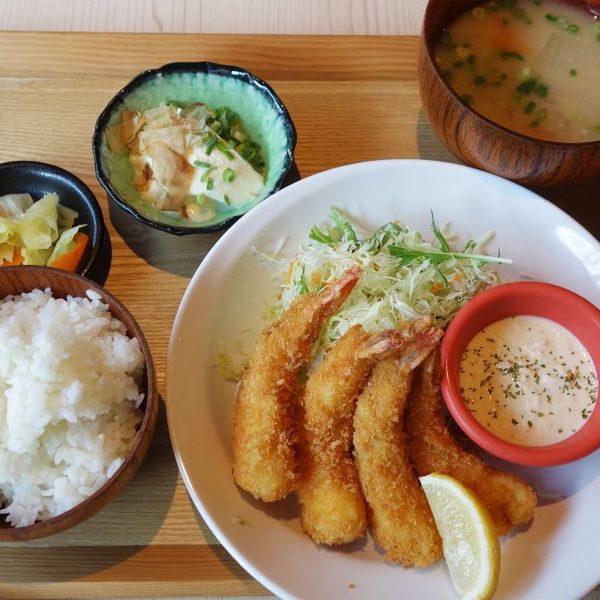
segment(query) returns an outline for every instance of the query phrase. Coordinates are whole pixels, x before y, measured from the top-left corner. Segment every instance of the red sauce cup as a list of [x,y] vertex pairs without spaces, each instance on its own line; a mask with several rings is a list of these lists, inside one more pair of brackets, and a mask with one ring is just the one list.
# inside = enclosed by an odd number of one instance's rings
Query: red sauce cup
[[562,287],[540,282],[520,282],[503,284],[489,289],[476,296],[461,309],[450,323],[441,345],[442,393],[449,411],[460,427],[475,443],[491,454],[514,463],[532,466],[547,466],[563,464],[579,459],[600,448],[600,402],[595,403],[592,413],[582,427],[568,439],[549,445],[532,447],[519,445],[499,438],[478,422],[469,410],[460,391],[459,372],[462,355],[469,342],[480,330],[498,320],[517,315],[526,315],[544,317],[562,325],[578,338],[589,354],[595,365],[596,373],[600,376],[600,310],[582,297]]

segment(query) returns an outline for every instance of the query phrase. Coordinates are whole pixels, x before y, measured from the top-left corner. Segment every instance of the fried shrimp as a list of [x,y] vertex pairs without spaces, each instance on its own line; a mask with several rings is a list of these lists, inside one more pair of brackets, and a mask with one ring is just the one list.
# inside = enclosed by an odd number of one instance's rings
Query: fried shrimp
[[354,287],[360,275],[360,269],[356,267],[348,270],[336,281],[319,294],[300,295],[280,318],[260,334],[247,370],[241,382],[236,399],[233,428],[233,472],[236,483],[256,498],[268,502],[282,499],[295,488],[297,476],[297,463],[294,446],[296,439],[295,421],[296,409],[294,398],[299,370],[309,359],[312,345],[316,339],[325,320],[337,311]]
[[413,371],[439,341],[443,331],[432,328],[417,335],[396,358],[390,358],[375,365],[366,385],[358,400],[354,418],[354,454],[360,482],[368,504],[368,519],[372,534],[381,548],[385,550],[388,561],[401,563],[405,566],[426,567],[440,559],[442,554],[442,544],[428,503],[409,461],[403,422],[404,407],[410,390]]
[[514,474],[498,471],[489,467],[479,458],[461,448],[448,429],[440,412],[439,369],[438,352],[433,352],[422,365],[415,379],[415,383],[408,402],[406,426],[409,437],[409,457],[419,476],[437,472],[454,477],[477,494],[488,510],[500,535],[506,533],[514,526],[527,523],[532,519],[537,502],[536,494],[531,487]]
[[322,362],[309,378],[302,399],[304,425],[299,440],[299,452],[302,472],[298,484],[298,492],[301,509],[301,522],[304,530],[315,542],[330,545],[344,544],[360,538],[366,533],[367,523],[364,497],[361,490],[351,451],[354,412],[357,399],[367,379],[373,363],[397,351],[406,342],[406,331],[392,330],[377,334],[368,334],[359,326],[354,326],[345,333],[325,356]]

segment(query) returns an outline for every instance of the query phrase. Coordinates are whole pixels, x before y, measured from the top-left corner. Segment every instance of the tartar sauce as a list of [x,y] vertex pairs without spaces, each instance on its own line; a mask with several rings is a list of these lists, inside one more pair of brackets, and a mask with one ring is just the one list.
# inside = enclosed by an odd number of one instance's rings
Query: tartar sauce
[[505,440],[527,446],[544,446],[566,439],[577,431],[591,414],[597,398],[598,388],[597,374],[592,360],[584,347],[572,333],[558,323],[544,318],[524,315],[506,318],[493,323],[482,330],[470,341],[462,356],[460,370],[460,387],[467,406],[477,420],[497,436]]

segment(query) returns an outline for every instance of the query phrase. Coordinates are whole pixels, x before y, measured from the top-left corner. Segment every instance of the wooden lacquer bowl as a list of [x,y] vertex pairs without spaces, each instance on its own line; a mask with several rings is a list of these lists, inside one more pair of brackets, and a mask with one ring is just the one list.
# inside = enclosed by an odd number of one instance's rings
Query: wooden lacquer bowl
[[98,293],[109,307],[111,314],[126,325],[128,336],[137,338],[145,361],[145,367],[139,390],[144,393],[145,399],[141,407],[144,413],[131,450],[121,466],[109,480],[94,494],[70,510],[55,517],[24,527],[13,527],[5,521],[3,515],[0,521],[0,541],[12,541],[29,540],[54,534],[80,523],[100,510],[123,488],[140,466],[148,449],[155,427],[158,408],[158,399],[155,373],[149,347],[140,328],[131,314],[115,297],[93,282],[81,276],[52,268],[31,266],[0,268],[0,299],[12,295],[39,289],[51,288],[54,297],[78,296],[85,297],[86,291],[90,289]]
[[[526,185],[552,187],[576,183],[600,174],[600,141],[576,143],[565,143],[540,140],[515,132],[495,123],[464,103],[459,96],[445,81],[435,59],[434,48],[442,32],[454,19],[481,2],[470,0],[430,0],[427,6],[424,21],[418,70],[421,96],[424,106],[433,129],[455,155],[465,163]],[[586,9],[584,2],[574,2]]]

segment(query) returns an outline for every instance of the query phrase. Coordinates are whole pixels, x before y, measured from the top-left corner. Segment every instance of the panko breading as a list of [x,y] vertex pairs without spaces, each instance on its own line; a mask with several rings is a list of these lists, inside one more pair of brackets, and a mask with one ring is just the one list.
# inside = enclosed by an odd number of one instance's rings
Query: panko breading
[[491,515],[499,535],[505,534],[514,526],[528,523],[532,519],[537,503],[535,491],[516,475],[495,470],[484,463],[481,459],[461,448],[448,429],[440,412],[439,363],[438,353],[434,352],[423,364],[417,373],[407,407],[406,428],[409,438],[409,455],[417,474],[421,476],[436,472],[454,477],[477,494]]
[[346,332],[325,356],[322,362],[309,378],[302,398],[303,416],[303,426],[299,441],[302,474],[298,483],[298,492],[301,508],[301,521],[303,529],[315,542],[330,545],[344,544],[360,538],[366,533],[367,523],[364,497],[361,490],[351,451],[353,428],[353,417],[357,398],[364,386],[373,363],[394,353],[406,342],[406,331],[392,330],[377,334],[368,334],[359,326],[354,326]]
[[268,502],[282,499],[295,488],[298,471],[294,446],[297,436],[295,427],[297,412],[295,397],[298,372],[310,357],[312,345],[316,339],[325,320],[337,311],[354,287],[360,275],[360,268],[352,268],[320,294],[301,295],[292,304],[274,323],[260,334],[247,370],[242,379],[236,398],[233,429],[233,472],[236,483],[256,498]]
[[409,347],[396,358],[390,358],[375,365],[366,385],[358,400],[354,420],[354,453],[360,482],[368,504],[368,519],[373,536],[381,548],[385,550],[388,561],[401,563],[405,566],[427,567],[442,557],[442,543],[426,498],[409,462],[403,419],[405,403],[410,390],[413,371],[439,341],[443,331],[433,329],[418,335]]

